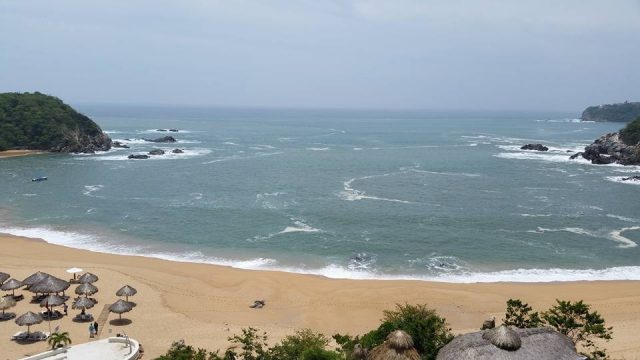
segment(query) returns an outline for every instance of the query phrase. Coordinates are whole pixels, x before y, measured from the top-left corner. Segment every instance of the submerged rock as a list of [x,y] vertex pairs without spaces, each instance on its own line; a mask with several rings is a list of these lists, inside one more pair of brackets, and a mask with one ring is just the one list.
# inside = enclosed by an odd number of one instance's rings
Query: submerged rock
[[526,144],[519,149],[523,150],[527,150],[544,151],[548,151],[549,149],[549,148],[541,144]]
[[139,154],[132,154],[128,156],[128,159],[148,159],[149,157],[149,155]]
[[152,155],[164,155],[165,153],[165,151],[161,149],[154,149],[152,150],[147,154]]
[[621,181],[640,181],[640,175],[636,175],[634,176],[623,178],[622,177]]
[[176,154],[183,153],[185,152],[181,149],[176,149],[178,148],[174,149],[173,148],[172,153]]
[[145,141],[157,143],[175,143],[176,141],[176,139],[171,136],[167,136],[163,137],[155,139],[144,139]]
[[118,141],[113,141],[112,143],[112,147],[117,148],[125,148],[127,149],[131,147]]

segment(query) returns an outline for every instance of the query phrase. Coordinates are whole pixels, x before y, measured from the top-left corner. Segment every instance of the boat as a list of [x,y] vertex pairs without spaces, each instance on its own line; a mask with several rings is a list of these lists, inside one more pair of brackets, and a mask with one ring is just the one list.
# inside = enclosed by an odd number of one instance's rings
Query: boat
[[47,180],[49,179],[45,176],[41,176],[43,177],[37,177],[32,179],[32,182],[38,182]]

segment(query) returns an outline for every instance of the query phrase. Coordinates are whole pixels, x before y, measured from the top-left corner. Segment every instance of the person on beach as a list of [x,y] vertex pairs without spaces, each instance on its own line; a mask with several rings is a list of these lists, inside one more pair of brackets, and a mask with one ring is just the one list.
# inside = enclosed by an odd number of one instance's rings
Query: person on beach
[[95,335],[97,336],[98,334],[98,323],[96,322],[93,323]]
[[68,307],[66,303],[64,303],[63,308],[63,310],[66,317],[68,314]]
[[93,323],[90,323],[89,326],[89,334],[90,338],[93,338],[94,336],[94,327]]

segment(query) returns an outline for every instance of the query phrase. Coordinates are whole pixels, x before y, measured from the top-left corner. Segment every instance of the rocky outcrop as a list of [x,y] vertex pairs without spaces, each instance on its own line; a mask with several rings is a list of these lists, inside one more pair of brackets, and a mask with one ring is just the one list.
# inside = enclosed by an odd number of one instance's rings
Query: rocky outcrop
[[574,159],[580,156],[594,164],[606,164],[617,163],[623,165],[640,165],[640,146],[636,145],[630,146],[625,144],[621,139],[619,133],[608,133],[595,140],[594,142],[586,147],[585,148],[584,152],[580,152],[573,155],[569,158]]
[[132,154],[128,156],[128,159],[148,159],[150,157],[149,155],[139,154]]
[[620,179],[623,181],[629,181],[636,182],[640,182],[640,175],[634,175],[636,176],[627,177]]
[[113,141],[112,143],[112,147],[117,148],[123,148],[128,149],[131,147],[118,141]]
[[171,136],[164,136],[164,137],[153,139],[144,139],[145,141],[157,143],[175,143],[176,141],[176,139]]
[[172,153],[177,154],[183,153],[185,152],[181,149],[176,149],[178,148],[174,149],[173,148]]
[[97,151],[108,151],[111,147],[112,141],[107,134],[101,132],[95,135],[86,134],[76,130],[70,131],[64,134],[64,141],[51,147],[48,151],[67,153],[94,153]]
[[541,144],[527,144],[523,146],[519,149],[526,150],[544,151],[548,151],[549,149],[549,148]]
[[165,153],[165,151],[161,149],[154,149],[148,152],[149,155],[164,155]]
[[581,118],[584,121],[613,122],[629,122],[639,117],[640,117],[640,102],[623,102],[625,103],[610,104],[595,106],[590,106],[583,111]]

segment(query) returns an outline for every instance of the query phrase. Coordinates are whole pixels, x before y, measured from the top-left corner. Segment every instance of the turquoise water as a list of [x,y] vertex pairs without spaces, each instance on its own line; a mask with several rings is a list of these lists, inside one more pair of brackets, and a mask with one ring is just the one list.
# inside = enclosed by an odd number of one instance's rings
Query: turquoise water
[[[216,263],[254,269],[275,269],[344,278],[425,279],[462,282],[515,280],[538,281],[589,279],[640,279],[640,185],[619,182],[621,177],[640,173],[640,167],[596,166],[581,160],[569,160],[569,156],[605,132],[616,131],[621,124],[586,123],[571,119],[571,114],[476,114],[393,112],[86,107],[82,109],[116,140],[124,141],[132,147],[94,155],[47,155],[0,160],[0,232],[45,238],[49,242],[92,250],[160,257],[174,260]],[[184,154],[169,154],[146,160],[127,160],[127,154],[148,152],[152,148],[184,149]],[[538,141],[552,148],[547,154],[520,150],[518,146]],[[178,138],[177,144],[151,144],[141,139],[169,135]],[[29,179],[43,174],[50,179],[36,184]],[[157,132],[159,128],[180,128],[178,133]]]

